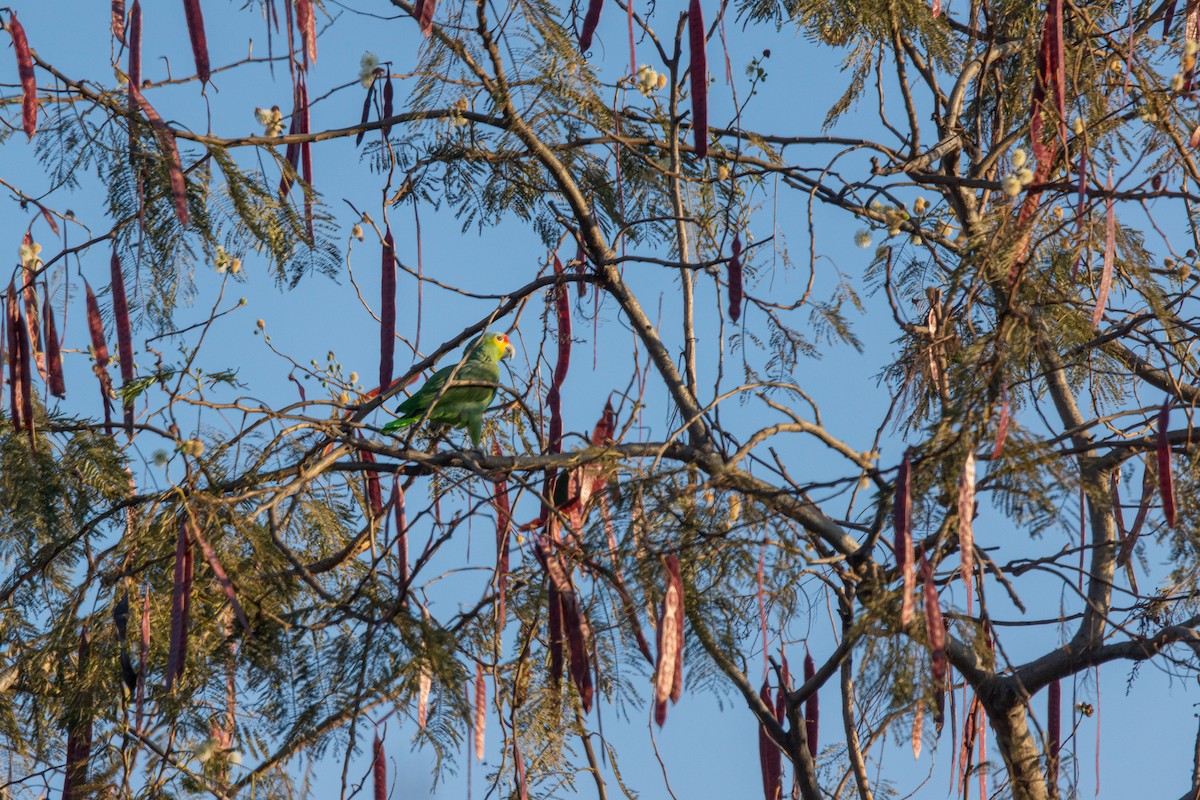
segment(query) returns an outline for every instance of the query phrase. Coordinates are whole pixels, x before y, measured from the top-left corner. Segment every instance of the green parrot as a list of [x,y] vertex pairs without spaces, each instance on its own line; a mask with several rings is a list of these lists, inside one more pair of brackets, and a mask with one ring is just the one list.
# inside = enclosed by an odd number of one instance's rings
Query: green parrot
[[[479,449],[482,436],[482,417],[497,391],[494,386],[460,386],[459,383],[498,383],[500,375],[499,361],[516,354],[507,334],[487,331],[470,345],[465,361],[441,369],[434,373],[422,387],[397,407],[399,418],[384,425],[382,431],[389,433],[420,421],[432,404],[428,417],[430,421],[445,423],[457,429],[467,428],[473,445]],[[448,388],[443,389],[453,373],[454,379]]]

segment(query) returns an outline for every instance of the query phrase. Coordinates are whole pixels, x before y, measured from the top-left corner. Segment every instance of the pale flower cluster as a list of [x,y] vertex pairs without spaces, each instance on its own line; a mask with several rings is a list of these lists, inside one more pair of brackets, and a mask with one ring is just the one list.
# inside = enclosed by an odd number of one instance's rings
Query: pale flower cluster
[[644,64],[638,68],[636,75],[636,85],[639,92],[643,95],[648,97],[657,91],[665,87],[668,79],[666,75],[655,71],[652,67]]
[[364,88],[370,88],[377,75],[380,62],[377,55],[369,51],[364,53],[360,60],[360,69],[358,77]]
[[258,123],[264,127],[264,135],[271,137],[283,135],[283,115],[279,106],[275,105],[268,109],[257,107],[255,109],[255,116]]

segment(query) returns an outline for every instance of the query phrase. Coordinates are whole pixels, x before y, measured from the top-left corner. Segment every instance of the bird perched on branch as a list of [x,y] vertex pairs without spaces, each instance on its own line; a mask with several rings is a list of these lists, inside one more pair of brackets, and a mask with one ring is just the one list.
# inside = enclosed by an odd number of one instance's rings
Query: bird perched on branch
[[383,432],[390,433],[424,419],[428,411],[428,420],[447,424],[457,429],[467,428],[473,445],[478,449],[482,436],[482,416],[494,397],[500,374],[499,362],[516,354],[507,334],[499,332],[487,332],[471,344],[464,362],[442,368],[433,374],[424,385],[396,408],[399,418],[384,425]]

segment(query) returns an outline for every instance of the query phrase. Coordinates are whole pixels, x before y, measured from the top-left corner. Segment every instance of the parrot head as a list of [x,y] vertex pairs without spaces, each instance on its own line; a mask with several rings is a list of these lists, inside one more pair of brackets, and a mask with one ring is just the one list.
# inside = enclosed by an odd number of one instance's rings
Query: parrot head
[[515,350],[508,336],[501,332],[486,332],[477,340],[473,344],[470,350],[471,355],[479,355],[489,360],[498,362],[505,358],[515,357]]

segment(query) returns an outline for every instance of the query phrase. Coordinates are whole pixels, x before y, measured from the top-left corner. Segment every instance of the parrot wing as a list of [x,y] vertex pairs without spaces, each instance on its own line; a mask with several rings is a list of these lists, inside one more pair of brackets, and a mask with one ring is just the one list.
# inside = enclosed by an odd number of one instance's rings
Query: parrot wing
[[482,415],[495,395],[495,386],[462,386],[458,383],[498,383],[500,367],[494,362],[483,359],[470,358],[458,368],[453,383],[443,391],[444,386],[455,371],[455,365],[437,371],[417,392],[405,400],[396,410],[401,417],[383,426],[384,433],[418,422],[436,399],[436,403],[429,415],[430,420],[447,423],[457,428],[468,427],[473,441],[477,446],[481,437]]

